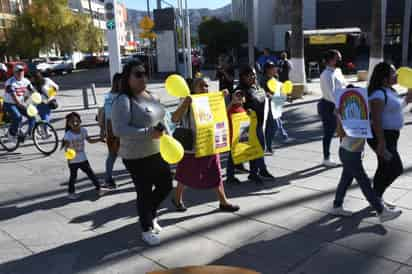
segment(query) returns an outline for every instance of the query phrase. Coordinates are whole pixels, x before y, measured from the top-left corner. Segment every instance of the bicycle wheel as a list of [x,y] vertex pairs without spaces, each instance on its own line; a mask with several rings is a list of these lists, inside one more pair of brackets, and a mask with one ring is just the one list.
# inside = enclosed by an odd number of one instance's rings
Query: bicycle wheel
[[20,138],[12,136],[9,136],[9,128],[10,124],[8,123],[2,123],[4,124],[0,124],[0,144],[6,151],[11,152],[15,151],[19,146],[20,142]]
[[56,151],[58,147],[58,138],[56,130],[54,129],[52,125],[46,122],[37,122],[33,130],[32,135],[33,141],[36,148],[42,153],[46,155],[49,155]]

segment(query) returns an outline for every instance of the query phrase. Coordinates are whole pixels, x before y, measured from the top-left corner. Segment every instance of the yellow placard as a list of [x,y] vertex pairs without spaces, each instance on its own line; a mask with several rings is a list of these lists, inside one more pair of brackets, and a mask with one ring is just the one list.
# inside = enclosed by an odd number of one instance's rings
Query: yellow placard
[[338,34],[336,35],[314,35],[309,37],[309,44],[315,45],[319,45],[338,44],[345,44],[347,41],[347,35],[345,34]]
[[231,152],[233,161],[235,165],[252,160],[264,157],[264,152],[262,147],[258,139],[256,130],[257,124],[257,117],[255,111],[251,111],[248,116],[246,112],[233,114],[231,116],[233,130],[232,147]]
[[195,122],[196,130],[196,150],[195,157],[202,157],[225,152],[230,150],[229,131],[229,126],[227,117],[225,101],[224,100],[224,96],[222,92],[214,92],[205,94],[192,95],[192,104],[191,104]]

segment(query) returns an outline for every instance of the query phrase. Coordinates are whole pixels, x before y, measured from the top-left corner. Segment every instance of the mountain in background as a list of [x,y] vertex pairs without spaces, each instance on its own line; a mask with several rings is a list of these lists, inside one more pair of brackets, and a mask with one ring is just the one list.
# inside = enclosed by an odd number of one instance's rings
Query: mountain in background
[[[220,19],[224,21],[227,21],[231,19],[231,4],[218,9],[189,9],[189,15],[190,19],[191,29],[193,33],[197,33],[198,28],[201,22],[203,17],[215,17]],[[137,39],[140,31],[138,25],[140,21],[147,13],[146,11],[142,11],[131,9],[127,9],[128,17],[128,25],[133,29],[134,35]]]

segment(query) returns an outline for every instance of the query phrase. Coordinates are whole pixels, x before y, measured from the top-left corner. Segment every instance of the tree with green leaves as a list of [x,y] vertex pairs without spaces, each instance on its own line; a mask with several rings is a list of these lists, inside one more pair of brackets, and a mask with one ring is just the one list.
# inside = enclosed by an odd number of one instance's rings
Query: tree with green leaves
[[80,14],[75,14],[69,9],[67,0],[33,0],[32,4],[22,12],[24,13],[17,16],[15,25],[7,32],[7,53],[10,55],[19,55],[20,57],[31,58],[37,57],[40,51],[48,51],[52,48],[57,48],[64,53],[71,53],[76,50],[92,52],[98,51],[103,47],[102,42],[103,33],[92,24],[91,20],[88,16]]
[[219,54],[235,49],[236,50],[240,48],[242,44],[247,42],[248,38],[248,31],[246,26],[242,22],[236,21],[232,21],[224,22],[218,19],[213,17],[214,18],[205,18],[199,26],[198,30],[199,36],[199,42],[206,46],[206,51],[209,62],[216,62]]

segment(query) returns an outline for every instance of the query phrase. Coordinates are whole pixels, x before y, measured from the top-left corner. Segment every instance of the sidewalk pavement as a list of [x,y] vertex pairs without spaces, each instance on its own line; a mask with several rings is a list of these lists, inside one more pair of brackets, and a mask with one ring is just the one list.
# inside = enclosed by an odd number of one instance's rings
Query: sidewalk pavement
[[[239,177],[246,182],[240,185],[224,185],[231,202],[240,205],[240,211],[233,214],[219,212],[215,194],[211,191],[186,190],[184,198],[189,209],[186,213],[174,212],[169,199],[161,206],[160,223],[164,228],[161,246],[148,248],[141,240],[135,205],[135,195],[129,176],[119,160],[116,164],[116,180],[119,186],[117,190],[99,199],[95,195],[92,184],[84,177],[80,177],[76,187],[81,196],[80,201],[67,200],[68,169],[62,151],[45,158],[29,143],[14,153],[0,152],[0,274],[6,274],[125,273],[141,274],[151,271],[189,265],[219,264],[246,267],[267,274],[287,273],[306,274],[357,273],[361,274],[412,273],[412,160],[410,149],[412,142],[411,114],[406,113],[406,124],[400,140],[400,150],[405,166],[405,173],[388,191],[385,198],[398,204],[404,211],[400,218],[381,226],[355,183],[349,191],[345,203],[346,208],[359,212],[350,218],[336,218],[328,214],[331,208],[341,169],[326,169],[321,166],[321,125],[316,113],[316,101],[319,97],[319,85],[315,82],[309,85],[313,93],[285,108],[285,127],[295,142],[284,146],[278,144],[274,156],[265,159],[277,179],[260,187],[246,181],[246,174]],[[83,123],[92,134],[98,134],[98,129],[95,120],[96,108],[82,110],[81,91],[68,89],[59,95],[61,109],[53,113],[53,122],[62,137],[65,116],[69,110],[78,110],[82,117]],[[88,156],[95,171],[103,178],[106,149],[104,144],[87,145]],[[161,97],[162,102],[172,107],[177,101],[165,94],[163,84],[150,84],[149,89]],[[373,153],[367,148],[364,164],[371,177],[376,165]],[[97,93],[100,105],[106,88],[98,88]],[[333,156],[337,157],[338,141],[333,140]]]

